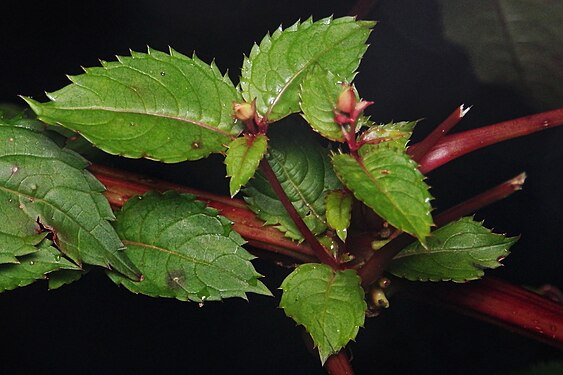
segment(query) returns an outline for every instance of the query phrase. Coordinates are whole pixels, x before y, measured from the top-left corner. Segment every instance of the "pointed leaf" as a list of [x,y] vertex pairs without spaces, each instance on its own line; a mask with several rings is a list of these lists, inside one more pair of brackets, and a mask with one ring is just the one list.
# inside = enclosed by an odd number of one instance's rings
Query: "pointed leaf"
[[53,233],[57,247],[66,255],[78,264],[85,263],[111,268],[131,278],[139,277],[136,271],[121,250],[122,244],[108,221],[113,219],[113,214],[109,205],[102,193],[104,187],[88,172],[84,168],[88,163],[77,154],[60,148],[44,135],[24,128],[14,127],[0,123],[0,188],[1,210],[9,219],[0,224],[0,231],[5,241],[7,235],[26,241],[28,246],[39,239],[36,233],[43,229]]
[[328,193],[326,199],[326,212],[327,224],[336,231],[337,234],[342,241],[346,241],[347,233],[347,229],[350,225],[352,206],[353,202],[352,195],[343,190],[336,190]]
[[[286,126],[271,129],[270,151],[267,158],[288,197],[311,231],[315,234],[320,234],[326,230],[326,224],[324,200],[327,191],[337,189],[341,186],[330,165],[326,149],[319,145],[306,128],[288,130]],[[270,225],[275,225],[289,237],[296,240],[303,240],[300,232],[262,173],[257,173],[244,190],[245,200],[258,217]]]
[[58,270],[49,274],[48,281],[48,286],[49,290],[53,290],[72,283],[78,280],[86,273],[83,269],[77,270],[73,270],[61,269],[63,270]]
[[206,207],[205,203],[196,200],[192,195],[169,192],[163,194],[152,192],[135,198],[131,198],[117,215],[116,228],[126,247],[126,253],[143,274],[143,281],[134,282],[114,273],[110,273],[111,279],[118,284],[122,284],[132,292],[152,296],[176,298],[180,300],[205,301],[215,301],[231,297],[245,297],[247,292],[270,295],[269,291],[258,279],[259,275],[250,262],[254,257],[241,247],[244,242],[238,234],[232,231],[230,222],[217,214],[216,210]]
[[254,45],[249,56],[244,61],[242,70],[241,85],[244,99],[249,103],[256,97],[257,111],[271,123],[299,110],[299,88],[304,76],[316,65],[330,71],[346,80],[351,81],[363,55],[367,48],[366,41],[375,22],[365,21],[357,21],[350,16],[336,19],[327,18],[314,22],[310,19],[303,22],[299,22],[284,30],[280,27],[271,36],[267,35],[259,45]]
[[36,252],[19,258],[20,264],[4,264],[0,265],[0,292],[28,285],[40,279],[46,279],[48,273],[60,270],[79,270],[79,267],[63,257],[61,257],[61,253],[46,241],[40,247]]
[[317,133],[331,140],[341,142],[345,141],[342,130],[340,125],[335,122],[335,108],[338,98],[342,91],[342,80],[337,77],[331,72],[315,67],[305,77],[302,84],[301,93],[301,101],[300,105],[305,119]]
[[463,282],[480,278],[484,273],[483,269],[501,267],[500,261],[506,257],[509,253],[508,249],[516,242],[517,238],[495,234],[471,218],[466,217],[449,224],[434,231],[427,241],[427,250],[416,242],[399,252],[387,270],[397,276],[406,278],[410,280],[431,281],[448,281]]
[[70,77],[73,83],[58,91],[48,94],[52,102],[40,103],[29,98],[24,98],[42,121],[52,124],[60,124],[81,134],[95,145],[107,152],[134,158],[144,157],[167,162],[175,162],[200,159],[214,152],[222,152],[226,144],[242,130],[241,125],[232,116],[232,101],[240,101],[240,95],[228,77],[221,74],[215,64],[207,65],[196,57],[189,58],[173,50],[168,54],[150,49],[147,54],[132,52],[131,57],[118,57],[118,61],[102,63],[102,67],[84,69],[86,74]]
[[391,225],[418,238],[423,243],[429,234],[432,223],[429,188],[424,182],[424,177],[418,170],[415,162],[401,150],[391,148],[368,145],[372,151],[356,158],[347,154],[335,154],[332,159],[335,171],[343,183],[354,193],[355,197],[363,202]]
[[[363,132],[360,137],[360,141],[369,144],[378,144],[390,148],[395,148],[399,150],[403,150],[405,149],[415,127],[418,121],[405,121],[401,122],[394,122],[383,125],[378,125],[370,124],[368,129]],[[369,147],[364,147],[363,150],[369,150]]]
[[360,279],[354,270],[335,271],[327,265],[310,263],[299,266],[285,279],[281,285],[283,292],[280,304],[286,314],[299,324],[304,326],[311,336],[315,345],[318,349],[322,364],[332,354],[336,353],[357,336],[360,327],[364,324],[366,305],[364,298],[364,292],[360,285]]
[[230,184],[230,191],[231,197],[237,194],[241,187],[245,185],[254,175],[267,149],[268,139],[263,133],[256,135],[245,135],[236,139],[230,143],[226,155],[225,162],[227,170],[227,176],[231,177]]

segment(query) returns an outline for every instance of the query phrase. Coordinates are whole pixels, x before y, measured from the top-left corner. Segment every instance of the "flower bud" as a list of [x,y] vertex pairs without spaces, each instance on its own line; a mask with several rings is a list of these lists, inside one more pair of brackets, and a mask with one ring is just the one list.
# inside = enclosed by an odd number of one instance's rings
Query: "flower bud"
[[253,119],[256,112],[255,103],[256,102],[248,103],[246,102],[242,103],[238,103],[234,102],[233,105],[235,119],[236,118],[240,120],[245,121]]
[[351,113],[354,109],[356,105],[356,95],[353,87],[347,84],[342,85],[343,88],[337,100],[336,106],[337,110],[343,113]]

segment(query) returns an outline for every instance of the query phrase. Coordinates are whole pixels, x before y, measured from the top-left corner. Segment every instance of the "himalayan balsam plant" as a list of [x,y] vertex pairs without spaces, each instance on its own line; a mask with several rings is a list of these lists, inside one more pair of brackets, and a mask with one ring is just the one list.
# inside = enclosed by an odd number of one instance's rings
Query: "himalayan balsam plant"
[[[307,20],[265,36],[244,59],[238,86],[215,66],[173,50],[136,52],[85,70],[84,74],[69,77],[71,84],[47,95],[50,101],[43,103],[28,97],[22,97],[36,115],[3,116],[0,122],[0,208],[5,219],[0,222],[0,290],[10,290],[46,278],[51,289],[76,281],[93,267],[104,267],[110,279],[134,293],[204,303],[235,297],[247,298],[248,293],[272,295],[251,263],[254,256],[244,248],[246,241],[295,267],[282,283],[281,308],[309,333],[322,364],[333,374],[352,372],[343,348],[355,337],[367,318],[390,306],[385,292],[392,280],[468,282],[482,277],[485,269],[499,267],[517,238],[494,233],[471,216],[474,211],[521,188],[526,175],[520,175],[435,216],[425,174],[451,160],[480,147],[563,123],[561,110],[453,135],[446,134],[468,111],[461,106],[419,144],[408,143],[417,120],[380,124],[365,113],[373,103],[360,95],[353,82],[375,22],[347,18]],[[190,194],[160,186],[149,193],[139,185],[116,183],[108,169],[91,165],[71,147],[82,139],[110,154],[174,163],[202,159],[215,152],[224,155],[231,197],[242,194],[245,201]]]

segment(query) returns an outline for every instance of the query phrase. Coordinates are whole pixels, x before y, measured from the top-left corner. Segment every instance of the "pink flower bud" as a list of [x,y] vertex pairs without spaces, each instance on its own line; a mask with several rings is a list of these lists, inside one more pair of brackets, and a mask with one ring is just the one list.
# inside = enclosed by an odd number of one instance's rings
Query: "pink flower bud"
[[256,112],[255,103],[256,102],[248,103],[246,102],[242,103],[238,103],[234,102],[233,104],[234,114],[235,117],[240,120],[245,121],[253,119]]
[[356,105],[356,97],[354,89],[348,84],[343,84],[343,89],[340,94],[337,100],[336,107],[337,110],[343,113],[351,113],[354,109]]

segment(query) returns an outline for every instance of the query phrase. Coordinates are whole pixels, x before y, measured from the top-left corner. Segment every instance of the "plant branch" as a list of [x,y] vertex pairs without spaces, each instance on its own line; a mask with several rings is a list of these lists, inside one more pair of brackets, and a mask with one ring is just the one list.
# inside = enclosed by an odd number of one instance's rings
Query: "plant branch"
[[[435,216],[434,220],[435,226],[442,226],[450,222],[473,213],[479,209],[506,197],[519,190],[523,184],[526,176],[522,173],[515,177],[459,204]],[[394,240],[388,243],[378,250],[374,252],[367,262],[358,270],[364,288],[369,286],[381,278],[388,265],[399,252],[405,247],[415,240],[409,235],[405,234],[401,234]]]
[[[496,287],[494,291],[486,288],[489,278],[480,281],[463,284],[440,283],[434,284],[411,283],[401,280],[396,280],[405,284],[405,290],[415,297],[419,296],[425,301],[430,302],[431,298],[424,298],[423,290],[417,294],[416,287],[426,287],[444,306],[464,312],[482,320],[486,320],[498,325],[511,327],[518,332],[557,347],[563,347],[563,305],[555,304],[544,298],[530,298],[530,293],[519,287],[498,281],[494,281]],[[277,255],[288,256],[298,262],[314,262],[316,258],[307,244],[298,244],[286,238],[276,229],[264,225],[246,206],[242,201],[195,190],[179,185],[147,178],[132,173],[121,171],[98,165],[93,165],[88,168],[107,188],[106,195],[112,205],[120,207],[132,196],[152,190],[164,191],[169,190],[191,193],[200,199],[208,202],[210,206],[219,210],[221,214],[234,221],[234,229],[253,246],[273,252]],[[489,305],[489,301],[503,301],[504,316],[492,317],[495,312],[494,305]],[[536,318],[527,321],[524,317],[545,317],[540,320]],[[513,317],[505,315],[508,311],[516,311]],[[510,309],[514,301],[518,310]],[[535,325],[534,320],[538,321],[542,325]],[[470,301],[482,301],[477,304]],[[521,319],[514,323],[513,319]]]
[[427,136],[414,147],[407,148],[407,154],[408,152],[414,161],[418,162],[460,121],[469,110],[471,108],[465,109],[463,105],[461,105],[451,114]]
[[353,375],[354,373],[349,358],[344,349],[339,352],[335,354],[330,356],[326,361],[324,367],[327,372],[331,375]]
[[462,284],[411,282],[402,279],[394,278],[392,284],[400,287],[405,294],[414,299],[448,308],[469,316],[504,327],[509,330],[557,348],[563,350],[563,305],[550,300],[535,293],[525,289],[494,278],[487,277],[481,280]]
[[340,265],[336,259],[322,246],[315,236],[310,230],[297,211],[288,197],[271,167],[268,161],[264,158],[260,163],[260,168],[263,173],[270,184],[273,190],[280,201],[315,254],[320,261],[330,266],[334,269],[340,269]]
[[[550,128],[563,125],[563,108],[519,118],[467,131],[445,136],[421,159],[419,168],[422,173],[426,174],[436,168],[463,155],[499,142],[527,135]],[[418,143],[410,148],[410,153],[417,153]]]

